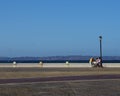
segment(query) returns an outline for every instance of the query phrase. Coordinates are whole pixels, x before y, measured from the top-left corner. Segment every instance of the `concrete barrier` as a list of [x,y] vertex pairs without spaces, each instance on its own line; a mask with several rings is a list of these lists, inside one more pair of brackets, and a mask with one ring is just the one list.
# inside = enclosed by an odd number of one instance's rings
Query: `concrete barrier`
[[[66,63],[45,63],[42,65],[39,64],[41,63],[17,63],[17,66],[15,67],[66,67],[64,68],[73,67],[82,67],[80,68],[84,67],[82,68],[86,67],[90,67],[92,66],[88,63],[69,63],[69,67]],[[103,67],[120,67],[120,63],[103,63]],[[13,67],[13,63],[0,63],[0,67]]]
[[103,63],[103,67],[120,67],[120,63]]

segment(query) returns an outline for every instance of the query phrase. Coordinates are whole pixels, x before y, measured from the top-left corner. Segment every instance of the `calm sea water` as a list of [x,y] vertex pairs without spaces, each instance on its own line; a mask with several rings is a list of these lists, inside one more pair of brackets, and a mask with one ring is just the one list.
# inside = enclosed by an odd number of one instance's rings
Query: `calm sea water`
[[[41,61],[39,60],[16,60],[17,63],[39,63]],[[67,60],[42,60],[43,63],[65,63]],[[69,60],[68,59],[69,63],[88,63],[90,61],[88,60]],[[120,63],[120,60],[103,60],[103,63]],[[13,63],[13,60],[5,61],[6,60],[1,60],[0,63]]]

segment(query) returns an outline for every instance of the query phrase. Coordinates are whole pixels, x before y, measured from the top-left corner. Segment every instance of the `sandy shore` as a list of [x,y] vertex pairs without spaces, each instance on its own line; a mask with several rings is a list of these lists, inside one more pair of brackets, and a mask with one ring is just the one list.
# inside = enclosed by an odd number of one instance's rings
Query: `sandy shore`
[[[72,67],[90,67],[92,66],[88,63],[67,63],[69,64],[63,63],[45,63],[41,64],[37,63],[15,63],[17,64],[9,63],[0,63],[0,67],[67,67],[65,68]],[[106,67],[120,67],[120,63],[103,63],[103,66]]]

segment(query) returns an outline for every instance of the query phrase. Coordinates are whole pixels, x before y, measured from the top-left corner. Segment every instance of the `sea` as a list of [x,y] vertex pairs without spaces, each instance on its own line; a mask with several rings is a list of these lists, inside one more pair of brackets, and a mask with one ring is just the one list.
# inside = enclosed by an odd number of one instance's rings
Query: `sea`
[[[0,63],[13,63],[15,61],[17,63],[40,63],[38,62],[47,63],[65,63],[67,61],[70,63],[87,63],[90,61],[88,60],[15,60],[17,61],[13,60],[0,60]],[[120,60],[103,60],[103,63],[120,63]]]

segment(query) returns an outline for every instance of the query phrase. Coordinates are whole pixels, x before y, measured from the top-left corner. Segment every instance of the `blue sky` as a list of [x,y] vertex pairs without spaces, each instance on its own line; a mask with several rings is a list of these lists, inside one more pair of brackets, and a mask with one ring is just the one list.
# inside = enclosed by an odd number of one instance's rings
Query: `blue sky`
[[99,35],[103,35],[103,55],[106,56],[120,56],[120,43],[119,45],[120,37],[120,0],[0,0],[0,56],[13,56],[11,57],[20,56],[55,56],[78,55],[99,55]]

